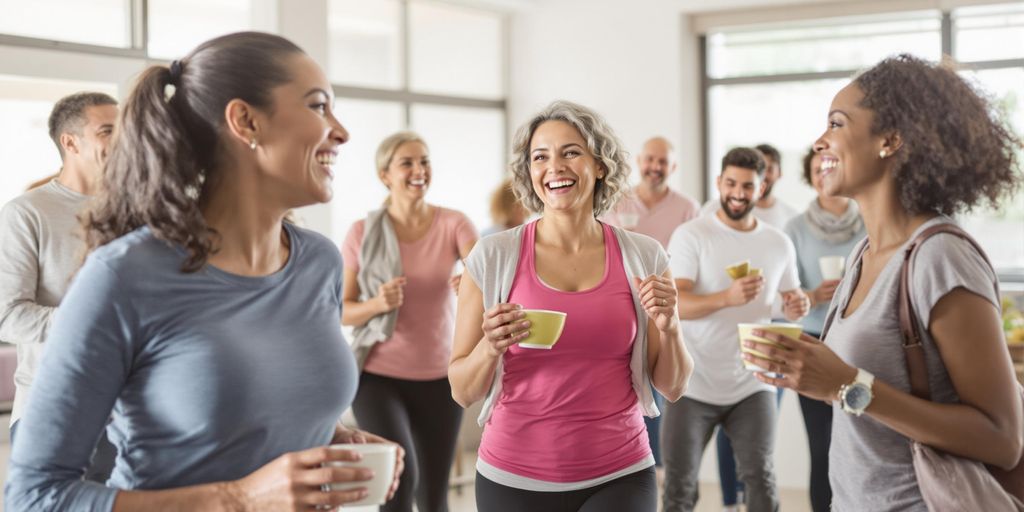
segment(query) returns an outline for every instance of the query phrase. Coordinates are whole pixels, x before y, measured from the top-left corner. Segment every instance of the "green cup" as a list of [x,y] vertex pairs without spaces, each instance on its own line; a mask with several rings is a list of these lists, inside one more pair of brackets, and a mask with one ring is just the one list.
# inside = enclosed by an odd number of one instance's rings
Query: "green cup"
[[[777,344],[767,339],[755,336],[750,333],[756,329],[779,334],[792,338],[797,339],[802,335],[802,326],[798,324],[777,323],[769,324],[757,324],[739,323],[738,330],[741,353],[749,353],[761,358],[770,359],[767,355],[757,350],[743,346],[743,341],[750,340],[766,343],[777,346]],[[766,370],[743,359],[743,364],[745,369],[758,372],[764,372]]]
[[567,314],[563,312],[533,309],[524,309],[525,317],[532,325],[528,328],[530,335],[518,344],[520,347],[536,349],[552,349],[554,345],[559,339],[565,324]]

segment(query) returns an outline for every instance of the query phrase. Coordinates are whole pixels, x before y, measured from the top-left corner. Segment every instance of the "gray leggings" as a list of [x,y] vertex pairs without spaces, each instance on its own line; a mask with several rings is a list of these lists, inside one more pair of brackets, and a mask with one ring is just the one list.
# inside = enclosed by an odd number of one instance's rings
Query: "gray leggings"
[[694,510],[698,499],[698,477],[702,455],[716,428],[719,424],[733,444],[738,476],[745,485],[748,512],[776,512],[779,507],[773,464],[773,452],[776,409],[774,392],[765,391],[756,393],[735,404],[722,406],[709,404],[684,397],[677,402],[666,404],[662,426],[662,450],[665,472],[664,512],[689,512]]
[[363,372],[352,408],[361,429],[399,443],[406,450],[405,467],[396,496],[380,507],[380,512],[412,512],[414,500],[419,512],[448,512],[447,502],[449,478],[463,410],[451,397],[451,389],[447,378],[430,381],[413,381],[390,378]]
[[652,466],[591,488],[561,492],[541,492],[518,489],[496,483],[477,473],[475,487],[477,509],[482,512],[657,512],[657,487],[654,467]]

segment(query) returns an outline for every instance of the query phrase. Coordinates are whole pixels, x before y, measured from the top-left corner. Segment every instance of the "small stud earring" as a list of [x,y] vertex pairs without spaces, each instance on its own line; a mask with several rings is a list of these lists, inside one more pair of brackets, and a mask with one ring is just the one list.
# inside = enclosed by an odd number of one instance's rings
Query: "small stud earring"
[[255,151],[257,146],[257,142],[255,138],[254,138],[250,140],[249,146],[251,150]]
[[881,150],[879,153],[879,157],[882,159],[886,158],[888,155],[887,151],[885,150]]

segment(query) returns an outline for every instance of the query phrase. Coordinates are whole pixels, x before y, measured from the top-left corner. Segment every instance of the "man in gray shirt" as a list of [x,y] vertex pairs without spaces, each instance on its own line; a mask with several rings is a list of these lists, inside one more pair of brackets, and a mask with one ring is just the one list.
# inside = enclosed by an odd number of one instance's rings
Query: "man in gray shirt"
[[[81,92],[63,98],[55,104],[48,121],[49,134],[60,152],[63,166],[56,178],[13,199],[0,210],[0,302],[0,341],[16,344],[18,364],[15,375],[16,392],[11,417],[12,445],[18,422],[26,408],[34,376],[54,314],[84,256],[85,246],[78,217],[98,184],[118,113],[117,101],[105,93]],[[102,438],[87,479],[105,481],[113,461],[114,449]]]

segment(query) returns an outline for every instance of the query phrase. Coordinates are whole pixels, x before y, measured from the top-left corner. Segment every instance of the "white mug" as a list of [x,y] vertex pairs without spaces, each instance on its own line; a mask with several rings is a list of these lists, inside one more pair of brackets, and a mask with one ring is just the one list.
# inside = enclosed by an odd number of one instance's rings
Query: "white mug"
[[819,267],[824,280],[837,280],[842,278],[845,267],[845,257],[841,256],[824,256],[819,259]]

